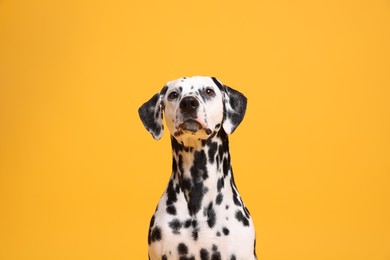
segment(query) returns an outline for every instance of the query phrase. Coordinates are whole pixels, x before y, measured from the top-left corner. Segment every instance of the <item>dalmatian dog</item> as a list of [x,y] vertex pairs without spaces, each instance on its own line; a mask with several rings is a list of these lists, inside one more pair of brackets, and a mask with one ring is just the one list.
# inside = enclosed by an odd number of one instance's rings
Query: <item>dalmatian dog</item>
[[150,260],[165,260],[170,259],[177,260],[256,260],[254,226],[250,215],[240,196],[234,181],[229,150],[228,135],[232,133],[241,122],[245,114],[247,101],[245,96],[239,92],[223,84],[214,77],[198,77],[182,78],[167,83],[161,90],[139,108],[139,115],[145,127],[157,141],[162,137],[164,128],[163,114],[165,114],[166,124],[171,134],[172,153],[173,155],[172,172],[168,185],[159,202],[150,222],[148,237],[148,252]]

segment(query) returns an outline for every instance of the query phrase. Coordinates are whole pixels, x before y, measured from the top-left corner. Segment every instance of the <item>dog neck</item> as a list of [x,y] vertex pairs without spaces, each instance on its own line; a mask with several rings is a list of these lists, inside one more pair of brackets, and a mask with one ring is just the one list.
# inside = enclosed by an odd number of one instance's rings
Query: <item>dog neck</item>
[[172,175],[170,184],[171,188],[176,190],[176,193],[183,192],[185,197],[190,215],[195,216],[199,212],[207,215],[207,209],[213,208],[213,205],[221,205],[226,192],[232,193],[234,197],[238,200],[230,163],[230,158],[228,137],[224,130],[221,128],[218,133],[214,133],[209,139],[200,141],[196,147],[188,147],[178,141],[171,135],[173,158]]

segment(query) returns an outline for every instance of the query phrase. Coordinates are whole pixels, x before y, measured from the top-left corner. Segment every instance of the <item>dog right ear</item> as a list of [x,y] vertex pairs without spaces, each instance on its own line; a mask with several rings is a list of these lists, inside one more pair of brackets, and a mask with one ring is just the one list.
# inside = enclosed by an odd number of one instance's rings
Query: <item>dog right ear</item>
[[160,92],[156,94],[148,101],[141,106],[138,111],[141,120],[145,128],[151,133],[153,137],[157,140],[161,139],[164,131],[163,114],[164,105],[162,101],[167,89],[166,85]]
[[247,103],[247,99],[242,93],[227,86],[222,84],[219,80],[214,77],[211,78],[218,87],[223,93],[224,113],[223,123],[222,126],[227,134],[232,134],[241,122],[243,119],[246,111]]

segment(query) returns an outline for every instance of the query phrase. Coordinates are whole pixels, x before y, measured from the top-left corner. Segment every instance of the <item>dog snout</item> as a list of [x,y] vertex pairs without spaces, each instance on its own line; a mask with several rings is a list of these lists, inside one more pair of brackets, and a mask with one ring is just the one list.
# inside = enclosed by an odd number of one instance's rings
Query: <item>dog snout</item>
[[193,113],[197,110],[199,106],[199,102],[195,97],[189,96],[183,98],[180,103],[180,108],[183,113],[187,113],[189,114]]

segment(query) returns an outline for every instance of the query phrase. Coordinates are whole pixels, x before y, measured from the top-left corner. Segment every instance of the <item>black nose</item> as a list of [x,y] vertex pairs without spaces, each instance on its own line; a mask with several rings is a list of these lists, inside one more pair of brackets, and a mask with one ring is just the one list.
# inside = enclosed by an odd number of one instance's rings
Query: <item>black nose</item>
[[199,102],[196,98],[189,96],[190,97],[185,97],[181,100],[180,104],[180,108],[183,112],[190,113],[196,111],[199,106]]

